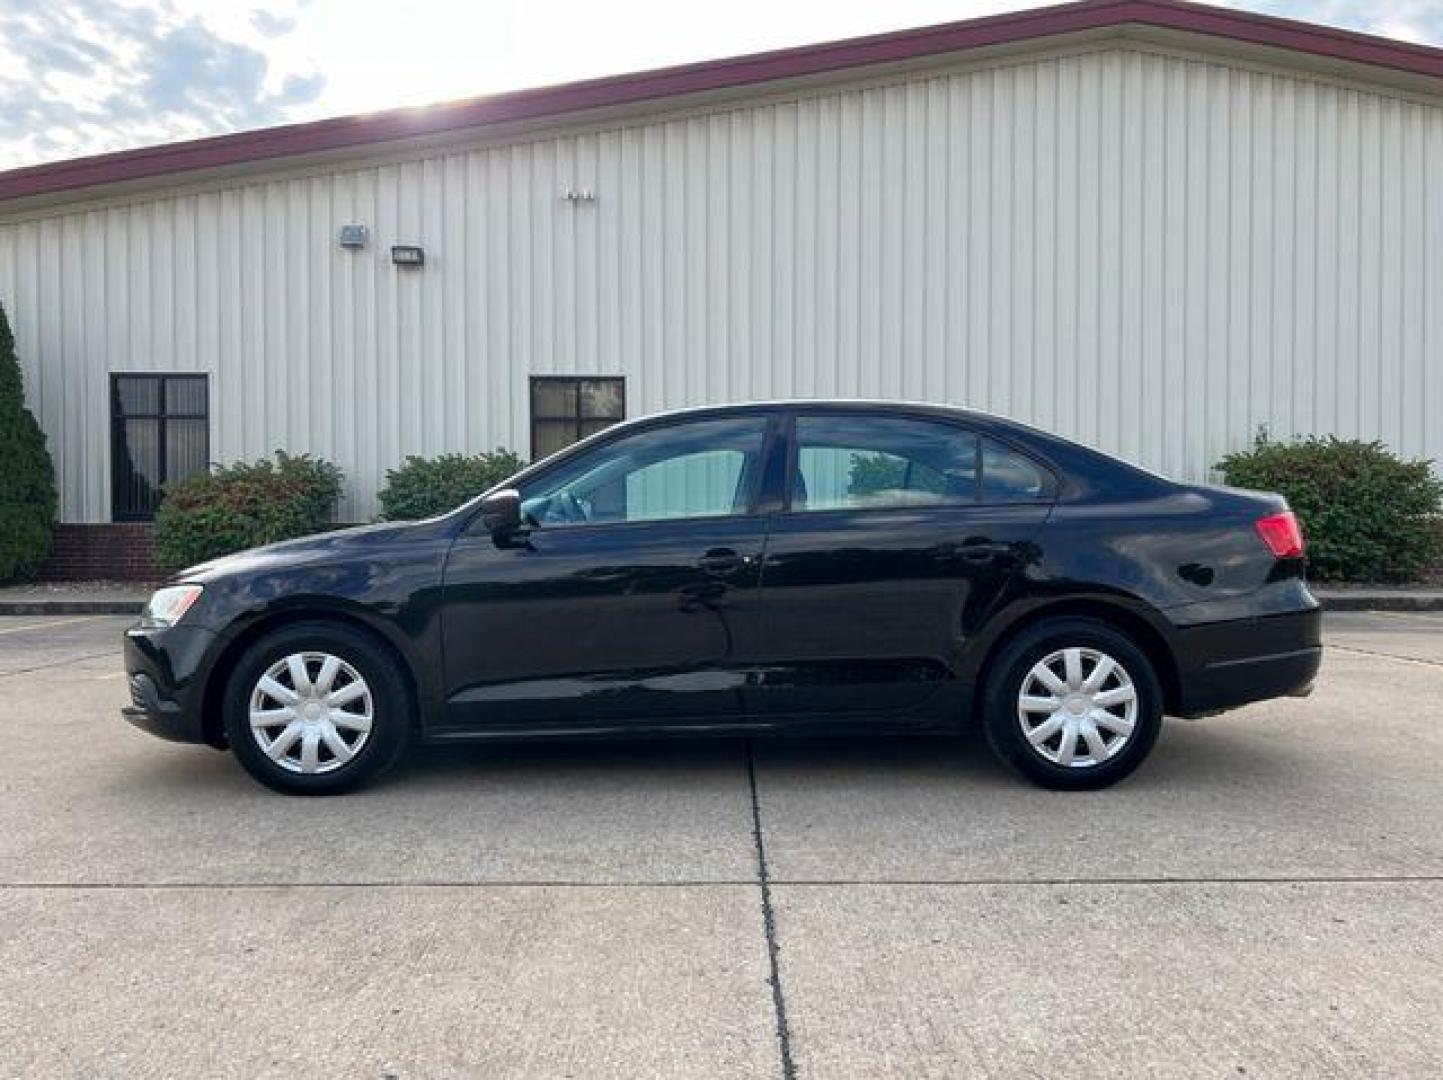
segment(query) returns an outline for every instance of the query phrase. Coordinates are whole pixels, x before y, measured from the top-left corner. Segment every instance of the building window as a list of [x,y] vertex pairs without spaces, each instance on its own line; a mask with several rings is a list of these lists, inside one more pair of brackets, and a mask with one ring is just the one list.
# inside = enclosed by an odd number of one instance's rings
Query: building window
[[540,460],[586,437],[613,425],[625,418],[624,378],[618,377],[578,378],[574,377],[536,376],[531,378],[531,460]]
[[166,484],[175,483],[209,466],[208,387],[207,375],[143,375],[117,374],[111,376],[112,489],[112,518],[117,521],[143,521],[152,519]]

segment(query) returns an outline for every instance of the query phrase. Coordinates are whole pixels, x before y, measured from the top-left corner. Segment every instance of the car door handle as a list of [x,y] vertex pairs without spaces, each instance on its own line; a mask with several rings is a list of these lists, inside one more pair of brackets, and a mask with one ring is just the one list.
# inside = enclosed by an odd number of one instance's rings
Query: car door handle
[[718,574],[734,571],[750,564],[750,558],[742,555],[730,548],[714,548],[707,551],[700,559],[698,564],[705,572]]
[[974,563],[984,563],[1008,553],[1009,548],[1006,544],[993,542],[978,538],[972,538],[963,542],[960,548],[961,557],[966,561]]

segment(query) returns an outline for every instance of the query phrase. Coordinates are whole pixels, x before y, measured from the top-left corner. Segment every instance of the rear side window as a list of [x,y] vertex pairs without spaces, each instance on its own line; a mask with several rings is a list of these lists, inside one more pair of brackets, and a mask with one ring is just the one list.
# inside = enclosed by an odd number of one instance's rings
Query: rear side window
[[791,483],[791,508],[797,512],[828,510],[971,504],[977,499],[978,436],[949,425],[901,417],[833,416],[803,416],[796,419],[796,461]]
[[1047,486],[1044,475],[1040,468],[1023,455],[993,440],[984,438],[981,442],[980,497],[984,504],[1034,502],[1047,497]]

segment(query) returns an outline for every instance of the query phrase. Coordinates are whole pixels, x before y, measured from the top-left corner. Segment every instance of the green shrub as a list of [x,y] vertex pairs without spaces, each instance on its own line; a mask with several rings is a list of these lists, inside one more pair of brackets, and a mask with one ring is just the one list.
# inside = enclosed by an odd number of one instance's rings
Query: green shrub
[[0,582],[29,579],[49,552],[56,517],[57,501],[53,467],[43,432],[24,402],[22,373],[14,349],[14,340],[4,309],[0,306]]
[[158,565],[174,570],[252,547],[323,531],[331,525],[335,506],[342,492],[343,473],[333,464],[307,455],[292,456],[277,450],[274,461],[264,459],[251,463],[242,462],[194,475],[167,489],[155,518],[155,558]]
[[1228,455],[1217,465],[1230,485],[1278,492],[1285,495],[1302,523],[1308,544],[1309,576],[1317,580],[1399,582],[1414,580],[1443,556],[1443,534],[1439,527],[1440,506],[1443,502],[1443,482],[1433,475],[1430,460],[1402,460],[1379,443],[1312,437],[1287,443],[1271,442],[1263,430],[1251,450]]
[[492,452],[470,455],[454,453],[431,458],[408,456],[400,467],[387,472],[386,486],[377,494],[386,520],[416,520],[447,512],[510,477],[524,467],[524,462],[510,450],[498,449]]

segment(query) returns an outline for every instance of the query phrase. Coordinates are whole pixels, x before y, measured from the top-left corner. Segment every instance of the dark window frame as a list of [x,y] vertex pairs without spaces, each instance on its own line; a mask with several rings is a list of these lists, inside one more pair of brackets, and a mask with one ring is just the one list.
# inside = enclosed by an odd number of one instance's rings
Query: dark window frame
[[[204,421],[204,460],[210,461],[210,389],[209,372],[172,372],[122,371],[109,373],[111,517],[114,522],[146,522],[154,519],[154,510],[123,509],[119,464],[126,452],[124,420],[154,420],[157,424],[157,461],[161,472],[160,487],[173,481],[166,474],[169,420]],[[156,396],[157,409],[153,412],[127,412],[122,407],[118,386],[120,380],[150,380],[158,384]],[[167,406],[167,385],[169,381],[186,382],[199,381],[204,387],[204,412],[170,412]]]
[[[532,460],[537,459],[538,433],[538,421],[556,422],[561,421],[571,421],[574,425],[574,436],[571,446],[583,439],[582,428],[586,422],[604,418],[611,421],[610,426],[624,422],[627,414],[627,394],[626,377],[619,375],[531,375],[528,382],[529,448]],[[615,418],[603,417],[585,417],[582,413],[582,391],[584,383],[615,383],[620,387],[621,415]],[[539,415],[536,406],[536,390],[539,385],[574,383],[573,411],[566,415]]]

